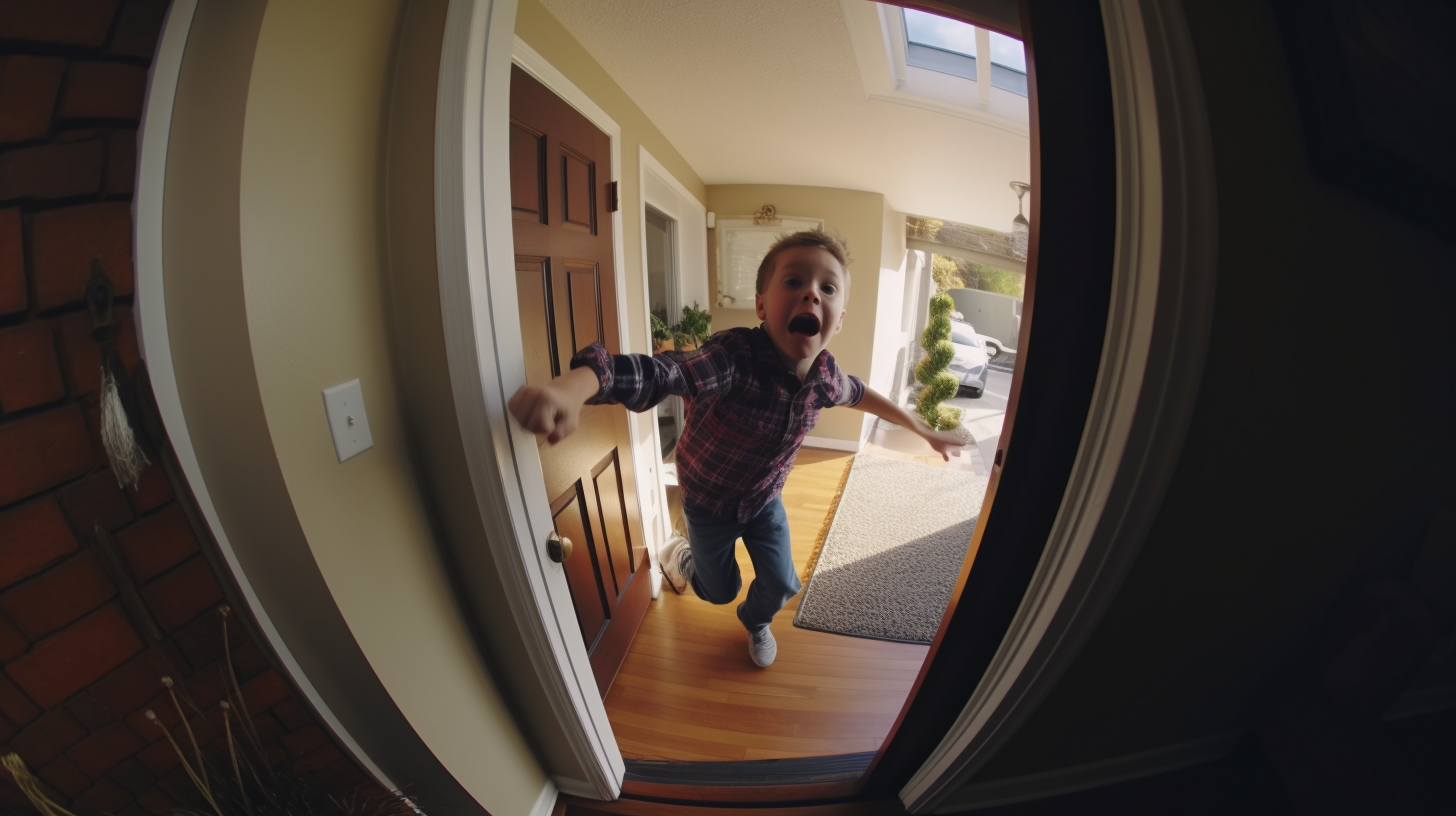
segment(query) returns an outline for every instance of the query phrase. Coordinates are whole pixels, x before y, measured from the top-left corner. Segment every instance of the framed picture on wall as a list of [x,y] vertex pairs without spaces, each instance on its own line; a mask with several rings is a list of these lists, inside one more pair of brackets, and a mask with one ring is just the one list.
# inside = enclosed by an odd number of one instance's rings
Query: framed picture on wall
[[1456,6],[1445,0],[1274,0],[1313,173],[1360,194],[1451,240],[1456,235],[1456,110],[1456,51],[1449,42],[1456,29]]
[[753,309],[756,279],[758,267],[772,245],[782,236],[804,230],[823,229],[824,219],[780,216],[776,225],[758,224],[752,216],[718,218],[716,224],[718,248],[718,288],[716,304],[719,308]]

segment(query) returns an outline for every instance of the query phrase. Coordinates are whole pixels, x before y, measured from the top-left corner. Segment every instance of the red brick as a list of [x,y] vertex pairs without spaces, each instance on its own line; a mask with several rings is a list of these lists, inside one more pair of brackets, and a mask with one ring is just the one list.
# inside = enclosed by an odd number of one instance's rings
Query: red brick
[[131,522],[134,517],[132,510],[110,469],[102,469],[65,487],[58,492],[59,501],[74,529],[82,532],[83,536],[93,535],[97,523],[107,530],[114,530]]
[[70,405],[0,425],[0,478],[0,505],[5,505],[36,494],[90,470],[97,462],[83,414],[79,406]]
[[129,205],[123,201],[70,207],[40,212],[33,217],[31,225],[31,256],[34,275],[34,301],[37,309],[46,310],[83,300],[86,283],[91,273],[93,259],[99,259],[102,269],[112,282],[118,296],[131,295],[133,286],[132,247],[132,224]]
[[145,582],[198,553],[199,548],[181,506],[175,503],[117,532],[117,541],[138,582]]
[[[220,635],[221,623],[219,616],[215,614],[201,615],[180,629],[172,633],[171,640],[186,658],[191,666],[199,668],[213,664],[223,656],[224,652],[222,640]],[[239,675],[240,682],[243,676]]]
[[17,725],[25,725],[42,713],[27,696],[4,675],[0,673],[0,711],[7,720]]
[[[117,717],[126,717],[165,690],[161,680],[163,676],[179,677],[180,657],[169,644],[162,644],[149,650],[112,672],[92,686],[89,691],[107,710]],[[145,737],[152,738],[147,731],[139,731]]]
[[0,514],[0,589],[41,571],[49,563],[76,551],[78,544],[54,497],[45,497]]
[[114,719],[110,712],[91,694],[84,690],[66,701],[64,709],[90,730],[94,731],[107,725]]
[[292,755],[300,758],[314,749],[329,742],[327,735],[315,725],[311,724],[303,728],[283,736],[279,740]]
[[58,119],[122,119],[136,121],[140,119],[148,72],[143,67],[113,62],[76,62],[68,70],[57,112]]
[[0,39],[99,48],[105,43],[117,5],[117,0],[10,0],[0,5]]
[[168,4],[167,0],[128,0],[122,10],[111,40],[110,53],[114,55],[152,59]]
[[5,672],[42,708],[51,708],[104,675],[141,650],[144,645],[118,606],[112,603],[35,646],[27,653],[5,666]]
[[38,770],[36,774],[67,797],[73,799],[79,795],[92,785],[92,780],[65,758],[57,758],[48,765]]
[[56,401],[65,396],[65,387],[62,380],[54,341],[50,327],[45,322],[32,322],[0,330],[0,410],[10,413]]
[[44,137],[48,132],[66,62],[60,58],[15,55],[0,60],[0,110],[5,110],[5,116],[0,117],[0,144],[32,140]]
[[165,774],[178,767],[180,763],[175,751],[165,739],[161,739],[158,731],[158,739],[136,755],[136,759],[151,773],[159,775]]
[[115,596],[115,589],[92,552],[88,551],[49,569],[40,575],[0,595],[0,606],[21,631],[33,640],[37,640],[84,616]]
[[48,144],[11,150],[0,153],[0,201],[32,200],[47,201],[93,195],[102,189],[105,146],[100,138],[85,141]]
[[184,683],[186,692],[200,709],[209,710],[226,697],[227,684],[223,677],[220,664],[215,664],[192,674]]
[[66,755],[81,771],[93,778],[98,778],[106,774],[123,761],[131,757],[148,744],[123,722],[117,721],[85,738],[72,747]]
[[[65,315],[59,321],[59,331],[64,373],[72,395],[78,395],[99,392],[101,381],[101,358],[100,345],[92,336],[92,325],[88,311],[80,311]],[[132,308],[119,303],[115,308],[115,317],[117,325],[116,350],[126,370],[130,372],[140,359]]]
[[135,485],[125,488],[137,513],[143,513],[153,510],[172,500],[174,496],[165,471],[159,464],[153,463],[144,469]]
[[33,805],[15,785],[10,783],[0,783],[0,810],[14,814],[29,813],[34,809]]
[[7,661],[21,654],[29,645],[28,640],[7,620],[0,618],[0,662]]
[[27,304],[21,211],[17,208],[0,209],[0,315],[14,313],[25,309]]
[[200,555],[153,581],[142,589],[142,593],[159,625],[166,631],[173,631],[223,600],[223,594],[208,564]]
[[293,695],[286,681],[274,669],[270,669],[242,685],[243,701],[249,713],[265,711]]
[[305,706],[295,698],[291,698],[280,703],[272,709],[272,713],[289,729],[298,729],[314,722],[313,716]]
[[147,769],[136,759],[132,758],[117,764],[108,774],[108,778],[122,786],[135,795],[140,795],[152,787],[156,781],[156,776]]
[[27,727],[11,741],[11,746],[30,767],[43,767],[59,756],[68,748],[86,736],[86,731],[64,710],[57,709],[50,711]]
[[128,791],[108,779],[103,778],[96,781],[86,792],[75,798],[72,806],[76,811],[87,812],[114,813],[131,804],[134,798]]
[[[160,789],[155,787],[150,790],[138,796],[137,801],[150,814],[170,813],[179,807],[179,803]],[[172,758],[175,766],[176,763],[175,753]],[[168,747],[168,752],[172,753],[170,747]]]
[[[264,713],[253,717],[253,729],[259,741],[264,744],[275,742],[287,733],[286,729],[270,713]],[[239,733],[240,727],[235,721],[233,726],[235,739],[239,741],[247,740],[247,737]]]
[[[246,641],[232,647],[231,653],[234,670],[241,684],[272,666],[267,657],[257,645],[250,641]],[[234,624],[235,632],[238,627]]]
[[119,129],[110,132],[106,139],[106,160],[103,189],[106,196],[129,195],[134,194],[137,163],[137,151],[136,130]]
[[0,715],[0,745],[8,744],[9,740],[19,729],[5,717]]
[[295,772],[306,773],[311,773],[341,760],[344,756],[331,744],[327,744],[310,752],[293,765]]

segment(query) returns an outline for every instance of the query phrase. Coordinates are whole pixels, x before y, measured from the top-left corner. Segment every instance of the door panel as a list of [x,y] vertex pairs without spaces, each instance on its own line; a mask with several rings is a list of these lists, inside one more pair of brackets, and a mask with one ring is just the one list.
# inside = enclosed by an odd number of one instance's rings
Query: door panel
[[546,223],[547,179],[547,156],[545,135],[512,121],[510,132],[511,192],[514,218],[541,223]]
[[560,373],[550,307],[551,302],[548,258],[517,256],[516,262],[518,302],[523,315],[542,315],[545,319],[533,321],[529,327],[523,320],[523,346],[527,383],[533,385],[545,384]]
[[576,482],[552,504],[553,517],[558,535],[573,542],[575,552],[562,563],[573,589],[573,600],[581,632],[590,652],[608,621],[608,601],[603,592],[575,592],[576,587],[591,587],[597,585],[595,562],[591,552],[594,548],[593,538],[588,532],[584,516],[586,504],[582,482]]
[[[568,369],[571,355],[592,343],[601,341],[611,353],[619,352],[611,222],[603,189],[611,159],[608,136],[518,68],[511,68],[511,188],[519,306],[528,383],[543,382]],[[605,695],[650,601],[648,567],[631,464],[627,414],[620,405],[583,406],[575,434],[554,446],[537,439],[544,480],[558,534],[572,539],[574,553],[562,564],[600,693]]]

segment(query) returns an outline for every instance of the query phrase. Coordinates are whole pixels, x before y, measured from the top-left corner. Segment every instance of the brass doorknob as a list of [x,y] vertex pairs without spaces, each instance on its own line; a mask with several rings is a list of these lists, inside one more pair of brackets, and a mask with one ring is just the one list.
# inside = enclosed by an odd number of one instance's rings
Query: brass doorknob
[[553,562],[561,563],[572,555],[573,545],[570,539],[553,532],[548,536],[547,547],[548,555]]

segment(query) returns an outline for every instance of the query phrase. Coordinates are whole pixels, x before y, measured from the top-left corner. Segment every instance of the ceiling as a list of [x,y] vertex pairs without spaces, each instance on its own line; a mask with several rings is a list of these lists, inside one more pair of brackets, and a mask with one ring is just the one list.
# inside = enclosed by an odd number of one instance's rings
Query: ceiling
[[1008,130],[957,116],[867,97],[841,0],[541,0],[545,6],[595,58],[675,146],[707,185],[746,183],[808,185],[882,192],[892,208],[903,212],[1005,230],[1018,209],[1009,181],[1029,181],[1029,138]]

